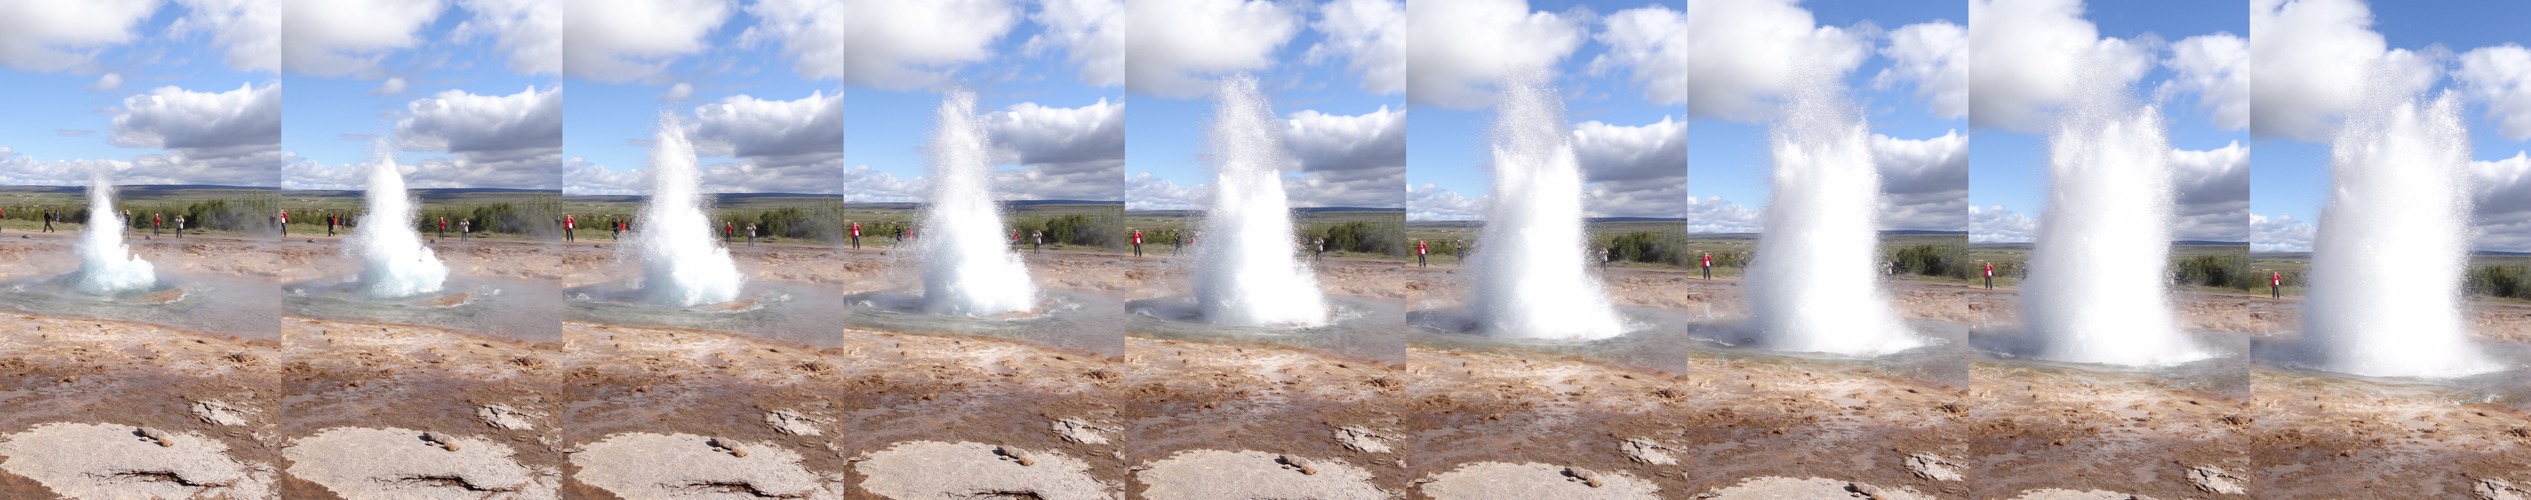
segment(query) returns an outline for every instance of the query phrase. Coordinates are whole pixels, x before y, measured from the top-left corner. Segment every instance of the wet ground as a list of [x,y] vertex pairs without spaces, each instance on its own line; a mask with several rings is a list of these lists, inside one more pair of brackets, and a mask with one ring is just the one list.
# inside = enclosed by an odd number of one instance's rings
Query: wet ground
[[[1043,498],[1398,497],[1811,498],[1869,491],[1882,498],[2080,498],[2081,492],[2166,498],[2315,497],[2505,498],[2531,486],[2531,402],[2521,372],[2436,382],[2347,378],[2248,362],[2252,342],[2290,342],[2290,305],[2223,295],[2186,294],[2181,310],[2202,341],[2227,348],[2216,361],[2137,371],[2012,357],[2012,296],[1944,283],[1897,283],[1891,294],[1934,347],[1863,360],[1739,348],[1711,330],[1740,320],[1733,287],[1672,270],[1615,269],[1605,275],[1627,315],[1655,328],[1595,343],[1503,342],[1409,322],[1415,311],[1446,311],[1456,273],[1391,261],[1334,259],[1320,265],[1321,282],[1341,306],[1396,324],[1385,336],[1375,320],[1337,321],[1336,343],[1291,342],[1274,331],[1206,330],[1161,309],[1184,294],[1177,264],[1059,251],[1029,257],[1052,302],[1114,309],[1107,315],[1059,312],[999,319],[886,318],[885,295],[907,289],[903,260],[875,252],[767,245],[738,251],[754,289],[829,294],[831,308],[798,299],[734,311],[666,311],[664,317],[769,311],[834,321],[747,320],[765,330],[577,313],[565,298],[547,302],[564,316],[549,333],[507,328],[533,311],[502,301],[525,289],[562,296],[626,281],[600,241],[569,245],[486,243],[447,246],[455,287],[415,303],[294,302],[272,338],[230,336],[143,316],[0,314],[0,470],[0,498],[38,498],[102,488],[183,496],[272,490],[292,499],[388,495],[625,498],[704,493],[832,498],[1033,495]],[[255,244],[206,240],[140,250],[177,274],[318,286],[348,275],[322,238],[288,244],[272,265],[190,263]],[[97,443],[94,468],[26,468],[44,443]],[[62,262],[0,261],[0,281],[41,282]],[[2525,361],[2514,333],[2484,336],[2499,355]],[[48,241],[0,242],[0,255],[48,251]],[[470,311],[449,321],[395,316],[407,311]],[[1137,301],[1157,315],[1126,314]],[[873,300],[861,313],[844,297]]]

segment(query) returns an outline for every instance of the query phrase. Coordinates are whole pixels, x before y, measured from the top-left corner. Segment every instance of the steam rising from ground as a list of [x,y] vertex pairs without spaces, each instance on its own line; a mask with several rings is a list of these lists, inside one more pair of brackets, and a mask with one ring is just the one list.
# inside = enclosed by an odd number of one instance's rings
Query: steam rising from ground
[[368,168],[365,192],[365,211],[342,248],[343,255],[361,261],[362,267],[357,285],[365,295],[375,298],[401,298],[440,291],[449,270],[422,241],[414,221],[417,213],[415,203],[406,188],[402,173],[390,150],[382,142],[377,148],[377,160]]
[[156,285],[154,266],[129,250],[122,237],[126,224],[115,208],[114,189],[107,171],[101,169],[93,174],[88,191],[88,221],[74,249],[81,262],[74,288],[80,292],[95,295],[112,295],[148,289]]
[[1204,319],[1216,324],[1318,326],[1328,321],[1327,304],[1312,269],[1297,257],[1295,232],[1281,174],[1283,168],[1295,164],[1285,152],[1272,110],[1254,78],[1243,75],[1224,79],[1215,95],[1216,116],[1211,135],[1216,174],[1211,205],[1203,221],[1193,282]]
[[1504,84],[1493,139],[1493,184],[1483,232],[1469,266],[1475,288],[1469,310],[1482,330],[1497,336],[1525,338],[1599,339],[1620,335],[1626,328],[1595,273],[1589,270],[1582,198],[1583,177],[1571,141],[1562,101],[1541,75],[1524,74]]
[[699,186],[696,155],[684,127],[674,114],[662,113],[650,159],[651,195],[640,212],[631,248],[637,249],[644,270],[643,293],[652,303],[675,306],[693,306],[726,302],[737,299],[746,281],[728,252],[714,236],[719,226],[708,215]]
[[930,150],[931,194],[915,244],[922,266],[925,311],[935,314],[982,316],[1030,310],[1036,302],[1037,291],[1020,256],[1010,249],[1002,216],[992,198],[989,183],[993,164],[989,139],[974,112],[976,96],[970,91],[954,90],[944,94]]

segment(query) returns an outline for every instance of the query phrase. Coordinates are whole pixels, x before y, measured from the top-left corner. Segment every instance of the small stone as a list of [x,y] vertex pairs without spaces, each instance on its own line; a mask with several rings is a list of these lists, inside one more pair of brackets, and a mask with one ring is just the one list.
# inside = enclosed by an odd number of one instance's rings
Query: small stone
[[1002,456],[1010,459],[1022,466],[1031,466],[1035,465],[1036,461],[1034,454],[1026,450],[1009,446],[996,447],[996,453]]
[[1567,467],[1564,472],[1567,476],[1579,481],[1592,488],[1599,488],[1603,486],[1603,482],[1600,478],[1599,474],[1594,471],[1577,467]]
[[1317,465],[1314,460],[1294,455],[1283,455],[1277,458],[1279,462],[1300,472],[1305,475],[1313,475],[1317,474]]

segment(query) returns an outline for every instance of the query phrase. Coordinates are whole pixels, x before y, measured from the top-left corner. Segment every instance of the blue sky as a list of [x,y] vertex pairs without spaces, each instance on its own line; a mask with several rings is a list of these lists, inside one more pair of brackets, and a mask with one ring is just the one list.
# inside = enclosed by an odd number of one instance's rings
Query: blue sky
[[[1657,126],[1668,119],[1667,130],[1688,129],[1681,137],[1636,137],[1617,143],[1655,149],[1634,156],[1677,166],[1594,164],[1585,151],[1585,174],[1594,184],[1586,189],[1586,210],[1597,216],[1684,217],[1690,181],[1684,177],[1687,158],[1704,158],[1706,152],[1684,146],[1702,131],[1685,126],[1684,82],[1654,77],[1679,70],[1684,58],[1676,29],[1655,34],[1668,41],[1653,48],[1655,61],[1593,69],[1593,61],[1616,56],[1608,39],[1610,16],[1633,9],[1655,9],[1663,17],[1684,16],[1685,2],[1601,1],[1534,1],[1525,6],[1530,12],[1562,15],[1580,35],[1569,52],[1558,54],[1506,50],[1494,65],[1552,63],[1554,84],[1565,102],[1567,120],[1575,124],[1594,122],[1621,127]],[[1441,94],[1420,83],[1408,126],[1410,217],[1419,220],[1476,218],[1482,210],[1481,198],[1490,190],[1490,136],[1495,117],[1488,98]],[[1423,44],[1443,44],[1491,50],[1487,29],[1452,25],[1460,16],[1439,13],[1445,6],[1418,3],[1411,74],[1415,78],[1447,79],[1488,72],[1484,62],[1455,62],[1462,57],[1435,57]],[[1544,44],[1533,34],[1530,39],[1510,42],[1512,47]],[[1614,133],[1667,134],[1671,132],[1644,128]],[[1625,195],[1601,194],[1597,190],[1638,189]],[[1618,171],[1632,172],[1623,179],[1609,179],[1608,174]],[[1478,11],[1474,5],[1448,5]],[[1490,85],[1471,81],[1479,89]]]
[[[2215,113],[2201,102],[2206,92],[2168,88],[2181,74],[2171,66],[2178,44],[2192,37],[2229,35],[2240,38],[2248,33],[2248,2],[2159,0],[2126,2],[2091,2],[2081,14],[2103,37],[2125,40],[2148,51],[2152,62],[2128,91],[2137,102],[2156,104],[2162,112],[2172,149],[2203,151],[2250,145],[2247,132],[2238,124],[2229,129],[2217,123]],[[1977,217],[1983,223],[1973,236],[1980,241],[2031,241],[2039,214],[2046,208],[2048,139],[2044,130],[1978,127],[1971,150],[1971,204],[1985,211]],[[2176,238],[2193,240],[2240,241],[2247,239],[2246,216],[2238,211],[2246,197],[2238,164],[2200,166],[2227,169],[2206,177],[2187,175],[2192,166],[2174,165],[2178,186],[2183,192]],[[2000,216],[1991,211],[1998,206],[2009,212]],[[2218,192],[2187,194],[2192,188]]]
[[[1220,79],[1243,73],[1256,78],[1275,115],[1284,119],[1286,148],[1300,168],[1285,170],[1287,194],[1295,206],[1403,207],[1408,161],[1405,121],[1410,119],[1402,86],[1404,24],[1404,5],[1390,0],[1267,3],[1214,0],[1179,4],[1133,3],[1133,38],[1129,46],[1129,90],[1126,199],[1130,209],[1192,209],[1205,205],[1214,167],[1204,159],[1215,108],[1211,89]],[[1236,27],[1215,31],[1204,27]]]
[[[1899,79],[1883,82],[1883,73],[1898,71],[1899,61],[1884,53],[1894,43],[1890,33],[1905,27],[1932,23],[1967,24],[1965,2],[1802,1],[1815,27],[1838,27],[1870,44],[1860,65],[1843,77],[1850,99],[1863,109],[1873,133],[1902,141],[1927,141],[1927,148],[1956,142],[1933,141],[1944,136],[1969,136],[1964,119],[1942,117],[1929,94],[1919,93],[1924,84]],[[1696,216],[1690,220],[1691,232],[1754,232],[1757,213],[1765,207],[1772,161],[1768,141],[1768,125],[1763,119],[1699,117],[1689,131],[1689,188],[1696,201]],[[1884,166],[1884,228],[1965,231],[1966,163],[1961,155],[1947,154],[1916,169],[1913,177],[1892,175],[1891,165]],[[1715,40],[1715,47],[1730,47],[1751,41]],[[1893,210],[1892,203],[1911,203],[1914,210]],[[1726,51],[1731,49],[1698,47],[1702,50]],[[1898,159],[1883,157],[1886,165]]]
[[[853,77],[845,123],[846,199],[854,201],[919,201],[929,165],[925,153],[947,90],[974,92],[977,113],[996,144],[995,196],[999,199],[1056,199],[1114,201],[1122,198],[1126,101],[1120,83],[1111,81],[1122,64],[1094,63],[1090,54],[1121,50],[1121,40],[1087,35],[1121,20],[1114,16],[1081,18],[1061,6],[1017,2],[985,6],[986,11],[939,17],[936,24],[906,27],[905,34],[954,33],[919,46],[906,39],[852,47],[885,46],[885,50],[858,49],[853,68],[889,63],[927,67],[933,76],[913,79]],[[925,53],[957,53],[956,57],[930,58]]]
[[[429,188],[560,189],[561,108],[558,102],[559,66],[528,40],[559,36],[558,16],[538,24],[530,11],[483,11],[426,2],[388,2],[351,12],[299,12],[296,21],[359,23],[362,32],[297,36],[284,45],[285,88],[283,147],[297,157],[282,175],[285,189],[357,189],[364,183],[360,170],[374,163],[381,140],[392,149],[411,186]],[[519,20],[523,24],[504,30],[491,27],[498,20]]]
[[843,188],[842,88],[841,5],[775,1],[677,3],[642,1],[598,4],[573,3],[564,37],[564,72],[568,77],[564,99],[563,177],[565,194],[634,194],[649,190],[643,177],[663,113],[676,115],[696,146],[704,190],[715,192],[780,192],[834,194]]
[[[180,5],[152,3],[121,6],[82,2],[58,2],[23,6],[0,24],[0,44],[16,47],[0,55],[0,88],[11,89],[0,101],[12,115],[0,127],[0,184],[86,184],[88,171],[100,165],[118,170],[118,183],[272,186],[278,158],[278,99],[271,89],[279,80],[273,69],[279,57],[256,42],[272,38],[213,20],[231,12],[193,10]],[[117,116],[132,116],[125,128],[112,125]],[[232,127],[204,127],[223,116]]]
[[[2480,48],[2531,44],[2531,30],[2524,30],[2522,20],[2531,17],[2531,4],[2516,2],[2369,2],[2373,21],[2370,27],[2393,50],[2407,50],[2425,55],[2438,70],[2426,96],[2466,87],[2452,75],[2460,66],[2460,55]],[[2257,243],[2262,250],[2308,250],[2312,231],[2330,190],[2328,144],[2313,137],[2259,137],[2254,143],[2252,212],[2266,218],[2291,217],[2296,223],[2269,226]],[[2489,117],[2487,100],[2472,98],[2462,100],[2475,160],[2494,161],[2512,158],[2531,147],[2531,141],[2508,139],[2499,130],[2499,122]],[[2491,237],[2480,237],[2477,247],[2484,250],[2531,251],[2531,227],[2518,223],[2528,216],[2520,208],[2481,203],[2482,229],[2491,229]],[[2512,190],[2493,194],[2496,199],[2519,200],[2531,196],[2531,190],[2515,185],[2486,187]],[[2512,227],[2494,227],[2487,221],[2500,219],[2517,221]],[[2282,105],[2262,100],[2258,106]]]

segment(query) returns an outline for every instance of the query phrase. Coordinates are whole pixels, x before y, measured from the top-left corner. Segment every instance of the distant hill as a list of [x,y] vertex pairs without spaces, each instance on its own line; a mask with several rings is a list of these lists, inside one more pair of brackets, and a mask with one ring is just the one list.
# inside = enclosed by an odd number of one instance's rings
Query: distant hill
[[1597,217],[1585,219],[1590,223],[1646,222],[1671,222],[1684,223],[1688,221],[1683,218],[1639,217]]
[[[271,187],[214,185],[124,185],[115,187],[118,194],[155,194],[178,193],[192,191],[275,191],[279,189]],[[35,194],[83,194],[87,186],[0,186],[0,192],[30,193]]]

